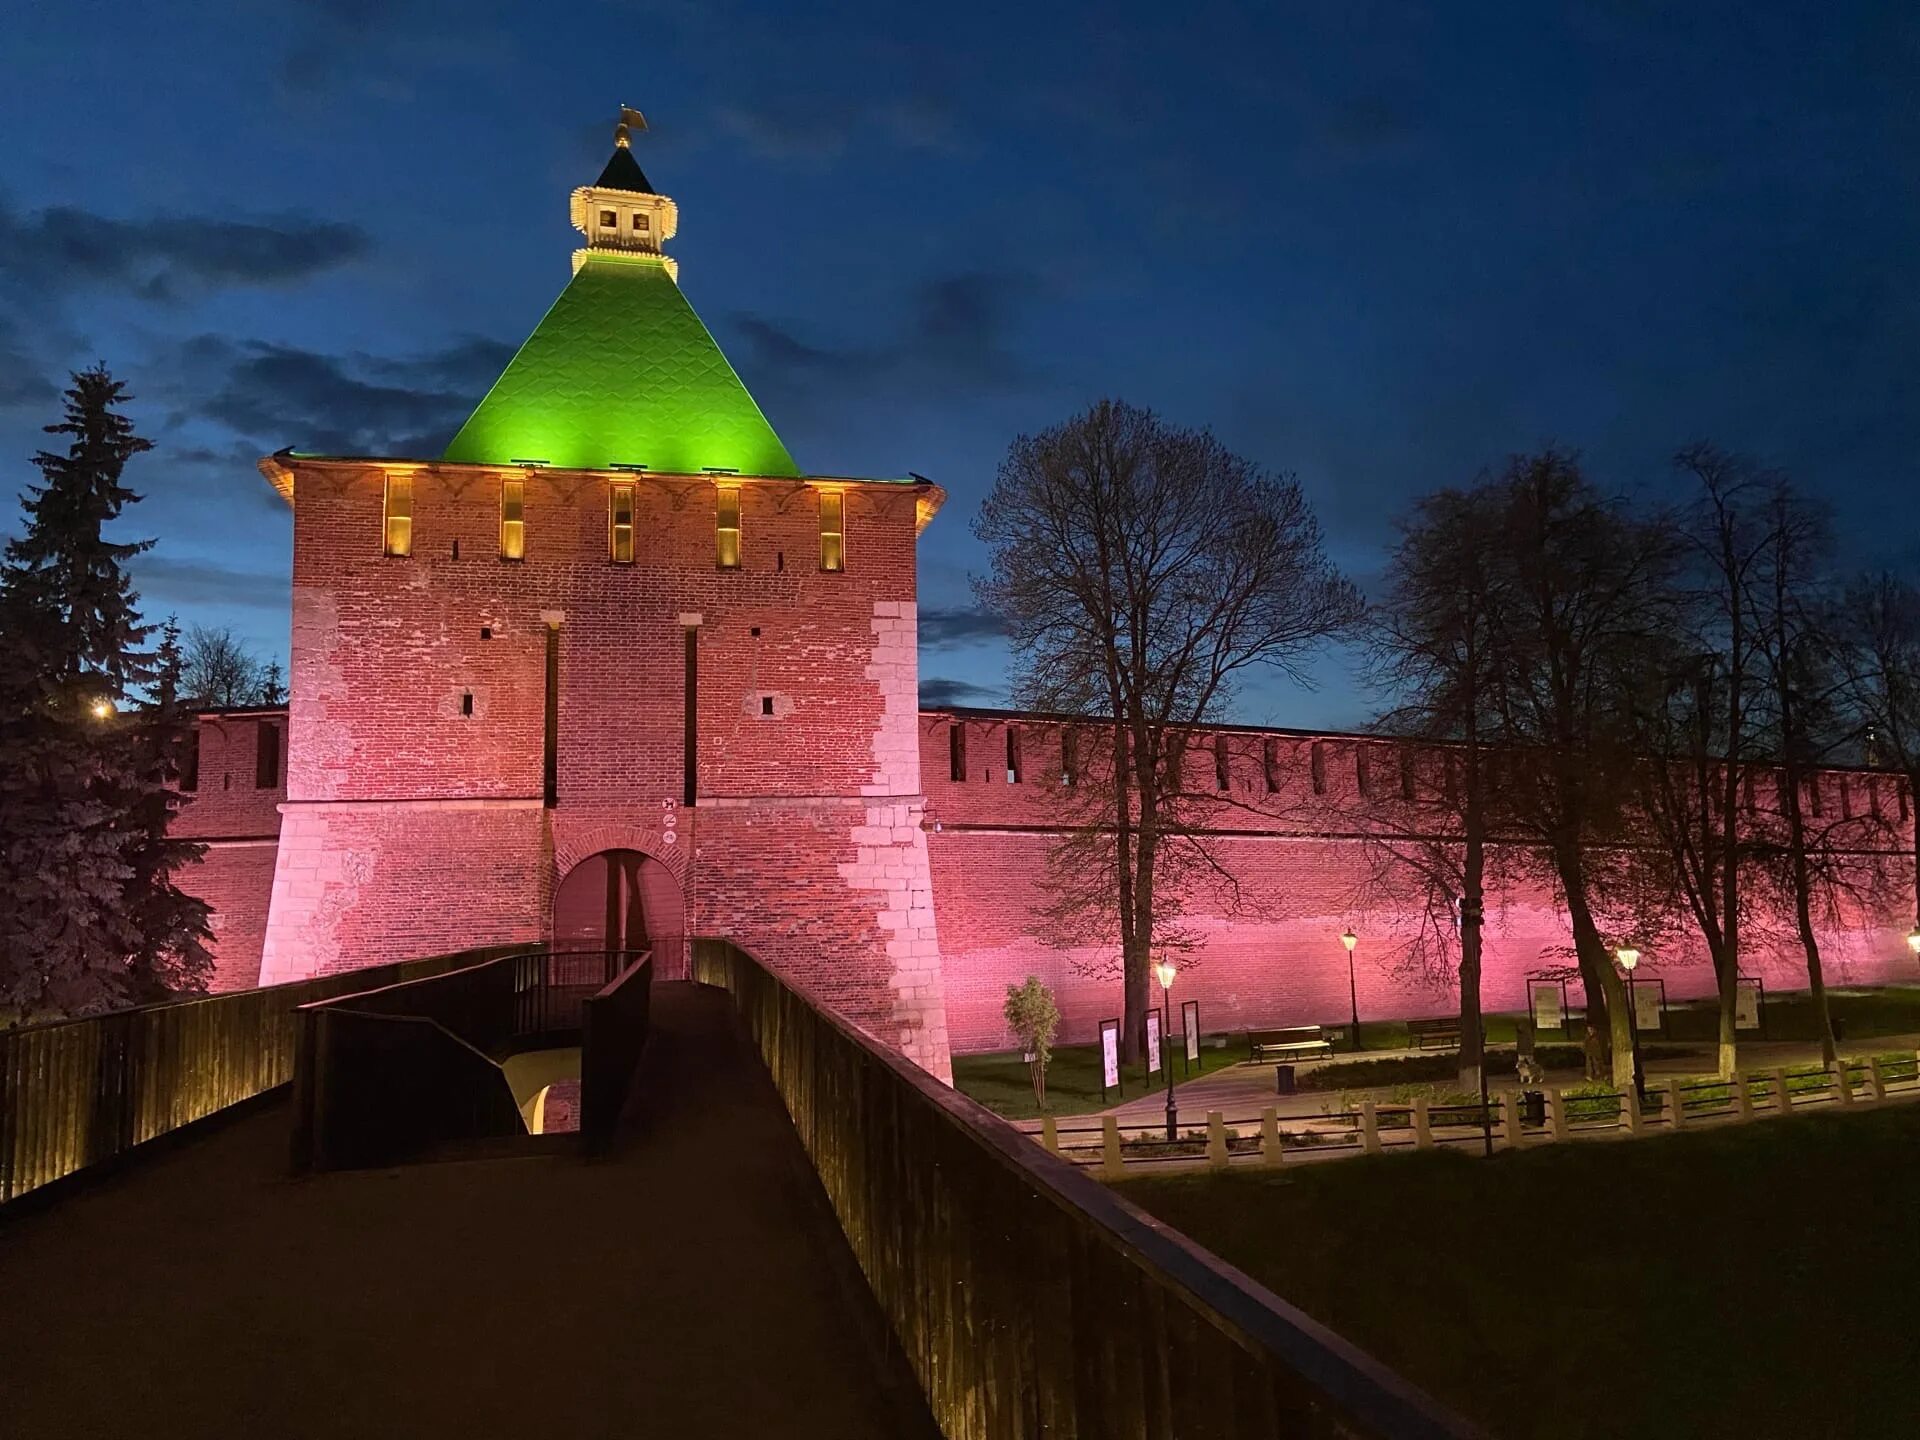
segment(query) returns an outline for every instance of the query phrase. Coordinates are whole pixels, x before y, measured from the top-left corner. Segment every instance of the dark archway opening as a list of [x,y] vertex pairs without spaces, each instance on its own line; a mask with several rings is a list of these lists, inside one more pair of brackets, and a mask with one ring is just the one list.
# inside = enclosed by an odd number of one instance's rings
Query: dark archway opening
[[656,979],[684,979],[688,972],[683,896],[677,879],[662,861],[638,851],[619,849],[588,855],[567,872],[555,893],[552,943],[555,950],[652,950]]

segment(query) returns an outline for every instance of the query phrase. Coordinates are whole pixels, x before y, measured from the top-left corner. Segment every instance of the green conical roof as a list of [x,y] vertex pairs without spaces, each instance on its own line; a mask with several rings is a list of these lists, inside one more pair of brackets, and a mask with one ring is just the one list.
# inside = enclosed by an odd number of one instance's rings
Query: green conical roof
[[695,474],[712,467],[751,475],[796,476],[799,468],[658,257],[590,251],[579,271],[454,438],[442,458],[451,462],[501,464],[534,459],[559,468],[602,469],[617,465],[643,465],[654,471]]

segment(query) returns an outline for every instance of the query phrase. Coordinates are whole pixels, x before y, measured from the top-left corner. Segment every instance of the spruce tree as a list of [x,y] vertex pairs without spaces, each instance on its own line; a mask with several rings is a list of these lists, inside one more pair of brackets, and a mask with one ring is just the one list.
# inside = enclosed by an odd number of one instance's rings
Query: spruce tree
[[116,408],[127,399],[123,387],[99,367],[73,376],[63,420],[47,431],[69,437],[66,453],[41,452],[35,459],[43,481],[27,490],[25,533],[8,544],[0,578],[0,895],[0,1015],[19,1020],[97,1010],[203,984],[209,965],[205,906],[178,891],[172,879],[201,849],[164,835],[179,798],[172,788],[192,721],[178,707],[178,645],[151,654],[124,561],[153,543],[109,541],[104,528],[140,498],[121,481],[126,461],[151,447]]

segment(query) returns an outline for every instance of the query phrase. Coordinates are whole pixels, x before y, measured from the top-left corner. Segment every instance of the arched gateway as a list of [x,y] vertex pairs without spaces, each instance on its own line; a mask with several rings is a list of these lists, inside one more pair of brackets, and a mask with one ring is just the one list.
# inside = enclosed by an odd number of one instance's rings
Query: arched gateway
[[553,908],[552,941],[554,950],[652,950],[656,977],[675,980],[687,976],[687,946],[684,903],[680,883],[668,866],[655,857],[633,849],[610,849],[587,855],[567,871],[556,888]]

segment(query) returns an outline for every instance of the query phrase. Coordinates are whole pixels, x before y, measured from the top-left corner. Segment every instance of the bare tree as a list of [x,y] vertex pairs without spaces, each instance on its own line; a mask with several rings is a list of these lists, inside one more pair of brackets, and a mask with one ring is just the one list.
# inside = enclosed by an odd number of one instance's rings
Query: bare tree
[[1742,800],[1754,744],[1756,653],[1760,642],[1749,592],[1769,553],[1768,492],[1773,480],[1742,459],[1700,443],[1678,453],[1675,466],[1696,485],[1697,497],[1673,527],[1685,550],[1680,613],[1663,665],[1646,677],[1654,683],[1638,698],[1638,742],[1647,759],[1634,769],[1640,783],[1638,808],[1645,841],[1674,901],[1689,915],[1704,943],[1715,973],[1718,1007],[1718,1074],[1730,1078],[1737,1064],[1737,1009],[1741,928],[1746,902],[1742,880],[1749,836]]
[[1398,698],[1378,723],[1381,729],[1443,743],[1425,755],[1441,772],[1421,788],[1436,801],[1412,827],[1386,821],[1367,826],[1371,851],[1394,873],[1379,877],[1384,886],[1410,882],[1421,890],[1423,923],[1410,948],[1444,957],[1457,939],[1462,1087],[1480,1088],[1486,1047],[1480,995],[1489,829],[1486,743],[1490,727],[1489,696],[1493,684],[1492,577],[1489,564],[1499,519],[1491,491],[1484,487],[1472,491],[1444,490],[1418,501],[1388,562],[1384,598],[1372,613],[1369,641],[1375,680]]
[[1855,694],[1825,583],[1831,545],[1826,512],[1782,479],[1775,482],[1767,498],[1767,550],[1750,587],[1766,712],[1764,734],[1774,773],[1774,823],[1756,849],[1776,890],[1791,907],[1795,932],[1804,955],[1825,1060],[1830,1066],[1836,1057],[1818,925],[1840,921],[1849,905],[1873,905],[1883,894],[1887,875],[1868,842],[1885,836],[1885,820],[1826,800],[1823,772],[1845,748],[1856,743],[1862,728],[1846,702]]
[[975,583],[982,602],[1007,618],[1016,653],[1015,690],[1023,705],[1097,718],[1105,772],[1053,792],[1073,797],[1075,825],[1051,853],[1047,879],[1063,921],[1074,918],[1120,950],[1127,1052],[1138,1056],[1150,1003],[1149,966],[1154,947],[1165,939],[1170,913],[1166,866],[1197,866],[1224,878],[1188,817],[1180,762],[1192,730],[1220,718],[1246,671],[1273,668],[1304,684],[1301,663],[1322,640],[1350,628],[1362,610],[1358,594],[1325,557],[1319,527],[1298,485],[1233,454],[1209,433],[1180,429],[1125,403],[1103,401],[1067,423],[1014,441],[974,527],[991,554],[992,575]]
[[[1837,614],[1836,632],[1841,641],[1850,703],[1864,725],[1863,747],[1866,764],[1898,771],[1905,783],[1903,810],[1908,810],[1920,789],[1920,588],[1889,573],[1859,577],[1848,587]],[[1914,822],[1908,835],[1913,862],[1913,912],[1920,928],[1920,822]]]
[[1537,858],[1564,898],[1587,1006],[1590,1074],[1612,1073],[1615,1085],[1631,1083],[1630,1032],[1623,985],[1597,918],[1604,902],[1604,870],[1593,857],[1621,843],[1627,831],[1635,754],[1632,696],[1643,691],[1671,626],[1675,548],[1664,530],[1600,495],[1584,478],[1573,455],[1551,449],[1512,460],[1503,474],[1487,484],[1496,522],[1488,543],[1490,660],[1487,704],[1502,741],[1496,780],[1505,822],[1529,843],[1515,854]]
[[262,664],[229,627],[215,628],[195,625],[187,635],[182,693],[190,703],[226,708],[262,703],[261,691],[266,672]]

